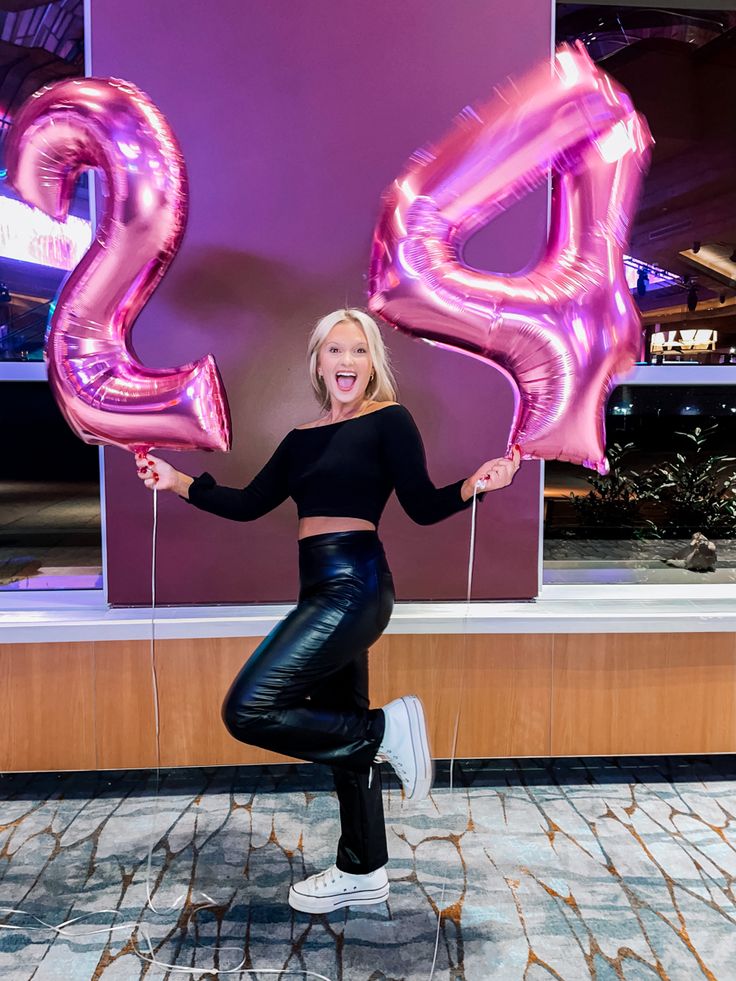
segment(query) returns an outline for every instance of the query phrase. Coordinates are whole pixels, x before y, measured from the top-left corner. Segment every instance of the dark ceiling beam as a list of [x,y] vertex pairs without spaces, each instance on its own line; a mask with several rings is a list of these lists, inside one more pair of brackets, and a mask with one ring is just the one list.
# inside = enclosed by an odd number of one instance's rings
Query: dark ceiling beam
[[39,7],[49,5],[49,0],[0,0],[0,11],[14,13]]
[[44,85],[62,78],[82,75],[81,66],[74,65],[41,48],[29,48],[0,41],[0,114],[7,122],[27,98]]

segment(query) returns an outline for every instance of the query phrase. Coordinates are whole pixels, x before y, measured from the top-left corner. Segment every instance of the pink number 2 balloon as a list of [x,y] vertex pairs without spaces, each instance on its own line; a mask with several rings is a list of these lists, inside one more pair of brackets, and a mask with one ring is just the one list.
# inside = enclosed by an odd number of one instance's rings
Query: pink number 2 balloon
[[[499,368],[511,379],[515,394],[515,411],[508,445],[519,444],[525,457],[558,458],[606,471],[604,417],[605,405],[617,375],[631,369],[639,349],[641,320],[625,279],[622,254],[652,142],[646,123],[635,111],[628,95],[591,61],[583,47],[560,46],[552,69],[545,63],[513,86],[506,100],[499,97],[476,111],[465,111],[452,132],[438,146],[419,151],[387,192],[374,236],[370,277],[370,308],[407,333],[473,355]],[[552,168],[551,223],[545,252],[533,268],[511,276],[475,270],[462,263],[462,245],[476,231],[545,178]]]
[[62,287],[49,327],[45,350],[49,382],[59,405],[73,430],[87,443],[107,443],[134,450],[154,447],[227,450],[230,445],[230,418],[224,387],[212,355],[178,368],[155,369],[144,366],[134,353],[130,336],[135,319],[166,272],[179,247],[186,223],[187,179],[182,153],[164,117],[143,93],[122,80],[85,78],[59,82],[39,90],[23,105],[14,122],[6,145],[7,177],[23,199],[59,220],[66,217],[78,175],[87,168],[99,169],[103,178],[105,201],[93,244]]

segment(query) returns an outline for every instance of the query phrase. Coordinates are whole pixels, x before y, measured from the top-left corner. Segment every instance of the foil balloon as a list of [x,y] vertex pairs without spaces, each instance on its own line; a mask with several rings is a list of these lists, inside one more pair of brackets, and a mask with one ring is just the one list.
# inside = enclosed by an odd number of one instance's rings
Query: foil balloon
[[[617,377],[632,368],[640,346],[640,316],[625,279],[623,250],[653,142],[644,118],[636,112],[627,93],[592,62],[582,46],[558,48],[552,68],[546,62],[485,106],[464,112],[443,142],[416,153],[386,193],[372,244],[369,308],[411,335],[479,358],[504,372],[513,383],[515,406],[508,446],[521,445],[523,457],[559,458],[606,472],[604,416],[606,402]],[[547,244],[538,263],[514,276],[471,269],[461,259],[467,238],[548,177],[552,171],[551,216]]]
[[187,177],[181,151],[164,117],[145,95],[129,83],[114,79],[85,78],[62,81],[38,90],[20,109],[5,145],[8,180],[25,201],[59,220],[67,216],[76,180],[83,170],[92,168],[101,174],[104,195],[99,223],[91,247],[63,285],[47,331],[45,351],[50,386],[70,426],[86,443],[111,444],[132,450],[152,448],[228,450],[230,443],[230,416],[224,387],[212,355],[176,368],[148,368],[135,356],[130,333],[138,314],[164,276],[180,245],[187,218]]

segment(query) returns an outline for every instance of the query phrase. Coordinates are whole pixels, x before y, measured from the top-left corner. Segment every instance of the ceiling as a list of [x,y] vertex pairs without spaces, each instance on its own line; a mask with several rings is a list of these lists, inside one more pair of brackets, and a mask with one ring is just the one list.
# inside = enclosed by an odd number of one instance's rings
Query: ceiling
[[84,21],[82,0],[59,0],[55,3],[39,3],[34,0],[0,0],[0,139],[9,126],[14,112],[34,91],[53,80],[84,74]]
[[[630,92],[638,109],[645,115],[655,139],[652,162],[632,228],[630,251],[638,262],[656,264],[676,275],[673,281],[638,298],[646,324],[658,319],[691,321],[718,316],[720,330],[736,332],[733,300],[736,290],[736,242],[736,129],[733,111],[733,94],[736,90],[736,11],[566,4],[557,5],[557,40],[582,39],[591,55]],[[694,312],[686,309],[687,294],[694,288],[698,304]]]
[[[34,0],[0,0],[0,171],[3,170],[3,139],[18,108],[37,89],[53,81],[84,74],[84,21],[82,0],[59,0],[56,4]],[[47,298],[54,295],[63,276],[58,270],[0,258],[0,280],[9,286],[14,296],[30,295],[39,298]],[[85,217],[89,214],[87,181],[83,179],[78,182],[70,212]],[[14,198],[12,191],[0,182],[0,193]]]
[[[656,141],[652,163],[632,229],[630,252],[638,262],[656,264],[674,276],[639,300],[646,323],[658,318],[691,320],[717,316],[723,330],[736,330],[736,268],[736,203],[736,127],[733,121],[733,95],[736,91],[736,9],[698,9],[694,0],[692,9],[683,9],[680,4],[664,8],[630,4],[557,4],[557,41],[582,39],[592,57],[629,90],[638,108],[645,114]],[[51,80],[84,74],[83,0],[59,0],[54,4],[33,0],[0,0],[0,169],[3,134],[18,107],[34,91]],[[686,296],[694,285],[699,303],[694,313],[686,309]]]

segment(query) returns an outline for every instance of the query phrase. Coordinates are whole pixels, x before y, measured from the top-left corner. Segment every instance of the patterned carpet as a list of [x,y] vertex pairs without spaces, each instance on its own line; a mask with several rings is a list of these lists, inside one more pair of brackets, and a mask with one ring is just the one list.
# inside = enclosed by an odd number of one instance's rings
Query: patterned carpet
[[[159,800],[151,773],[0,776],[0,905],[26,911],[0,915],[1,922],[21,929],[0,932],[0,977],[5,981],[63,981],[212,978],[212,967],[231,972],[242,962],[254,971],[220,975],[230,978],[321,977],[334,981],[409,981],[430,979],[439,907],[442,915],[434,977],[436,981],[638,979],[736,979],[736,758],[717,757],[625,760],[502,761],[459,763],[451,792],[446,765],[430,801],[405,805],[395,783],[387,780],[391,894],[388,904],[318,917],[292,913],[286,902],[289,883],[331,863],[337,831],[336,806],[327,771],[307,766],[163,772]],[[52,924],[90,913],[67,930],[92,934],[75,940],[38,929],[30,914]],[[145,964],[134,951],[147,952],[146,935],[159,961],[194,970],[189,975]],[[156,841],[150,878],[155,911],[146,906],[146,854],[151,840]]]

